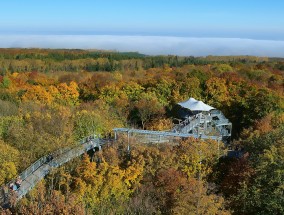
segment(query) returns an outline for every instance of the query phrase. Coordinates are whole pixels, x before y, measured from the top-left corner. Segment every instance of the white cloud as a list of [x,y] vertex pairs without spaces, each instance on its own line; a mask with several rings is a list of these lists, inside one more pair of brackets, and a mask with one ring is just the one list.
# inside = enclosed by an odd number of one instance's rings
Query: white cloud
[[17,47],[22,48],[29,48],[33,47],[38,48],[67,48],[90,49],[101,49],[123,51],[138,51],[141,53],[155,55],[164,54],[201,56],[212,55],[248,55],[263,56],[284,57],[284,41],[259,40],[232,38],[197,38],[177,37],[155,36],[123,36],[101,35],[0,35],[0,47],[5,48]]

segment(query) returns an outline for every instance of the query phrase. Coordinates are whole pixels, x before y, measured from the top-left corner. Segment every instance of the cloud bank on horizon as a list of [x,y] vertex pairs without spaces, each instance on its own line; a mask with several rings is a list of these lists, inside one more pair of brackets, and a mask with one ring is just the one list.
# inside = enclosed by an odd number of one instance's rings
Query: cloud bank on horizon
[[222,55],[250,55],[257,56],[280,57],[284,57],[284,41],[264,40],[243,39],[237,38],[202,38],[180,37],[158,36],[129,36],[107,35],[0,35],[0,48],[53,48],[76,49],[98,49],[123,51],[137,51],[144,54],[153,55],[170,55],[193,56]]

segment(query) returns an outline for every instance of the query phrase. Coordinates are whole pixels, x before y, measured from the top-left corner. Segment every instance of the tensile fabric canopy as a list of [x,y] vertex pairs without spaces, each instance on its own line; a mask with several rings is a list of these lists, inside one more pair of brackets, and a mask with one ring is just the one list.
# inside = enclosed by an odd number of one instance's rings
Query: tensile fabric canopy
[[192,111],[207,111],[207,112],[211,110],[215,109],[215,108],[206,104],[201,101],[199,101],[193,98],[191,98],[183,102],[177,103],[182,107],[188,109]]

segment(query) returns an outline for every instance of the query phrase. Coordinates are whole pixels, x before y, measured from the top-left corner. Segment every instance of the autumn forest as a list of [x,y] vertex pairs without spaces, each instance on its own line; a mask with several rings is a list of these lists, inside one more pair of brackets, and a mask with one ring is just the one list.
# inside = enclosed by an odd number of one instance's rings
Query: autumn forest
[[[112,129],[116,127],[127,127],[160,131],[166,131],[174,126],[176,115],[176,104],[191,97],[202,101],[222,111],[233,125],[232,137],[229,144],[222,144],[221,152],[217,150],[217,141],[188,138],[180,139],[179,143],[145,144],[133,139],[131,151],[127,151],[127,139],[123,137],[106,145],[101,151],[94,153],[87,153],[58,168],[54,168],[36,187],[17,203],[11,203],[11,207],[0,209],[1,214],[171,214],[258,214],[269,215],[284,214],[284,59],[247,56],[209,56],[205,57],[159,56],[151,56],[133,52],[124,52],[89,50],[44,49],[0,49],[0,185],[6,184],[39,158],[64,147],[78,145],[80,139],[92,134],[110,138],[114,136]],[[228,150],[239,152],[237,156],[228,156]]]

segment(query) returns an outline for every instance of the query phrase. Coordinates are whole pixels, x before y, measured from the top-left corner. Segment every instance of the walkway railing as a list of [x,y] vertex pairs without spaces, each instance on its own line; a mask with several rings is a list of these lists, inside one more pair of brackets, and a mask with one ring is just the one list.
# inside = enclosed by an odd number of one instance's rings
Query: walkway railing
[[9,185],[15,181],[8,182],[10,183],[3,185],[0,189],[0,206],[7,205],[9,201],[9,199],[12,194],[16,194],[16,201],[20,199],[25,195],[33,188],[37,185],[36,184],[48,174],[52,168],[60,166],[74,158],[80,156],[85,152],[90,150],[96,147],[100,148],[106,141],[97,137],[96,135],[92,135],[80,140],[80,144],[73,147],[69,147],[60,149],[56,151],[51,154],[53,158],[51,161],[45,156],[37,160],[19,175],[22,181],[21,186],[17,190],[13,191],[9,190]]
[[[13,181],[1,187],[0,188],[0,206],[4,205],[8,202],[12,192],[16,194],[18,200],[28,193],[37,183],[49,173],[52,168],[60,166],[74,158],[79,156],[95,147],[101,148],[101,147],[106,141],[100,138],[95,135],[91,135],[81,140],[79,145],[72,147],[63,148],[56,151],[52,154],[53,159],[50,162],[50,157],[44,156],[36,161],[20,174],[22,181],[21,185],[18,190],[14,191],[10,191],[9,186]],[[209,115],[198,114],[194,117],[187,119],[178,125],[170,132],[164,131],[154,131],[134,129],[124,128],[116,128],[112,130],[115,132],[115,140],[117,136],[117,132],[123,132],[127,133],[129,139],[129,134],[133,133],[147,136],[149,140],[156,142],[165,142],[166,139],[170,137],[179,137],[184,138],[191,137],[205,139],[222,140],[222,136],[231,136],[231,132],[222,127],[227,125],[231,130],[231,124],[220,111],[216,111]],[[220,134],[217,136],[206,135],[201,129],[207,129],[207,123],[211,122],[213,122]]]
[[167,132],[161,131],[143,130],[138,129],[120,128],[114,128],[113,131],[115,132],[115,136],[117,136],[117,133],[127,133],[128,135],[133,133],[134,134],[154,135],[164,137],[181,137],[186,138],[191,137],[195,138],[208,139],[217,140],[217,141],[222,139],[222,137],[220,136],[212,136],[201,134],[202,135],[183,133]]
[[222,112],[218,110],[214,110],[208,114],[204,114],[200,113],[196,115],[189,117],[183,121],[181,122],[172,129],[173,132],[176,132],[186,134],[194,134],[200,136],[201,134],[206,135],[211,134],[209,133],[214,134],[218,136],[222,136],[227,137],[231,136],[232,125]]

